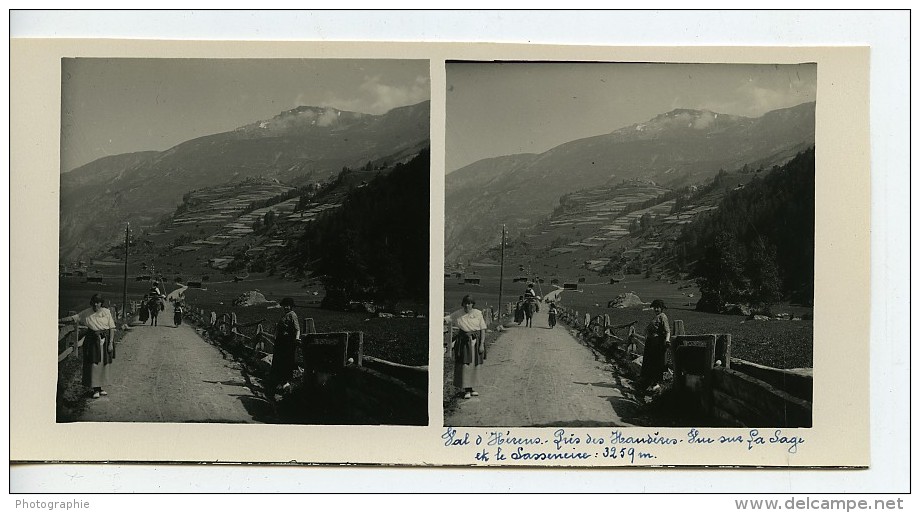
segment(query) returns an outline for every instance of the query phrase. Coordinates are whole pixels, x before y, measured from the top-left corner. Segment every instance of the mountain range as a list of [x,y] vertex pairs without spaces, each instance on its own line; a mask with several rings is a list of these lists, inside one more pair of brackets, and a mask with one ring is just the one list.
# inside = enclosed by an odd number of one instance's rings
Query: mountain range
[[409,159],[428,145],[430,101],[397,108],[380,115],[343,111],[332,108],[302,106],[230,131],[201,137],[184,142],[164,151],[141,152],[104,157],[61,175],[60,244],[59,255],[62,261],[76,260],[111,245],[120,239],[125,221],[140,229],[152,226],[165,215],[173,212],[188,192],[224,183],[231,183],[258,177],[275,180],[295,186],[326,181],[346,167],[360,167],[371,161],[388,165]]
[[713,176],[721,169],[732,170],[743,166],[766,167],[786,162],[798,153],[814,144],[815,120],[815,102],[809,102],[794,107],[771,111],[755,118],[722,114],[704,110],[676,109],[642,123],[633,124],[606,134],[570,141],[539,154],[517,154],[480,160],[447,175],[445,203],[445,256],[448,262],[476,256],[499,241],[501,234],[500,224],[505,224],[510,232],[530,229],[555,209],[562,195],[601,186],[611,186],[626,180],[643,179],[671,188],[697,183]]

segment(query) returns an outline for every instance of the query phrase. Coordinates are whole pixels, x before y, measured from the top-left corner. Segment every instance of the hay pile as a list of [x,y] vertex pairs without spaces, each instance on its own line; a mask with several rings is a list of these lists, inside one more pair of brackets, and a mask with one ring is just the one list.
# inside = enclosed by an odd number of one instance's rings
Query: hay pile
[[233,305],[243,307],[256,305],[269,302],[264,296],[264,295],[257,290],[249,291],[242,294],[233,301]]
[[608,308],[625,308],[648,305],[650,303],[643,302],[640,297],[633,292],[630,292],[618,295],[616,299],[608,302]]

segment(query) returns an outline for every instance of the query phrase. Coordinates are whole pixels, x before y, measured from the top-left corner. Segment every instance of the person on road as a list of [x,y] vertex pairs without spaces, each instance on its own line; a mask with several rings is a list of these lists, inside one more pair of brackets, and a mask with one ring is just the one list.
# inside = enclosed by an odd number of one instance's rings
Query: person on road
[[539,302],[538,297],[534,289],[534,283],[529,283],[523,297],[524,302],[523,307],[526,327],[532,327],[532,319],[535,313],[539,311]]
[[553,301],[550,305],[548,312],[548,322],[550,328],[554,328],[557,322],[557,313],[558,315],[557,307]]
[[664,312],[666,306],[662,300],[656,299],[651,304],[655,316],[646,328],[646,339],[639,385],[643,391],[651,387],[655,393],[660,391],[660,383],[665,367],[665,359],[666,349],[670,343],[671,332],[668,318]]
[[525,307],[524,296],[519,296],[519,299],[515,306],[514,316],[514,320],[519,326],[523,322],[525,317],[524,308]]
[[183,311],[182,305],[178,300],[174,304],[174,323],[177,328],[182,323]]
[[146,324],[148,320],[150,314],[149,310],[148,305],[150,298],[149,294],[145,294],[143,297],[140,307],[139,306],[138,320],[142,323]]
[[286,297],[281,300],[280,304],[284,312],[281,318],[276,325],[274,351],[272,358],[271,375],[270,384],[273,392],[279,385],[285,393],[290,390],[292,386],[293,372],[296,364],[295,358],[297,343],[300,339],[299,319],[293,309],[295,305],[293,298]]
[[149,313],[150,325],[153,326],[157,326],[158,315],[160,311],[160,301],[159,296],[151,296],[146,305]]
[[460,389],[464,399],[468,399],[479,394],[475,389],[479,384],[479,369],[483,364],[486,357],[485,342],[485,331],[487,327],[481,311],[475,308],[475,301],[471,295],[465,295],[461,302],[461,309],[446,316],[444,321],[458,328],[456,337],[451,340],[451,348],[454,361],[454,385]]
[[72,316],[67,317],[57,320],[61,324],[72,323],[85,325],[89,329],[84,339],[83,350],[83,381],[84,385],[91,388],[93,399],[108,395],[103,387],[110,383],[110,368],[115,356],[114,338],[116,325],[109,309],[104,307],[104,298],[99,294],[94,294],[90,300],[90,307]]
[[534,289],[534,285],[533,283],[529,283],[525,291],[524,295],[524,299],[527,300],[535,300],[537,299],[537,295]]

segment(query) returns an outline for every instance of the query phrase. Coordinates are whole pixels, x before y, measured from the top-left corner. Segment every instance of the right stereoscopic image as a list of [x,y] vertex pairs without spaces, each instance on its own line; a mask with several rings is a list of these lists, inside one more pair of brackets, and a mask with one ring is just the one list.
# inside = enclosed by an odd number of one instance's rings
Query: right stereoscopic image
[[556,62],[463,62],[446,63],[446,153],[444,307],[444,422],[446,426],[495,427],[670,427],[689,426],[808,427],[812,426],[815,199],[816,64],[727,64]]

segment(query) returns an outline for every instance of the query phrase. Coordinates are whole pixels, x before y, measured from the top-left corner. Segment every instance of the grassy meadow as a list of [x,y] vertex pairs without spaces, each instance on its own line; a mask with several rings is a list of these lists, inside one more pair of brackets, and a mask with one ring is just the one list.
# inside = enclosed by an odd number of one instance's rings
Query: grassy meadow
[[[239,325],[262,320],[265,331],[272,332],[282,312],[280,308],[270,308],[271,303],[244,307],[233,305],[234,300],[245,292],[257,290],[271,301],[278,301],[287,296],[294,298],[299,319],[313,318],[316,329],[321,332],[350,331],[363,331],[365,335],[365,354],[407,365],[428,365],[428,308],[426,304],[406,302],[397,305],[397,309],[423,313],[424,318],[406,317],[382,318],[363,312],[351,312],[327,310],[318,307],[324,293],[319,283],[287,280],[277,276],[268,276],[264,273],[252,274],[242,281],[235,281],[232,275],[225,275],[216,270],[203,285],[204,289],[187,289],[185,296],[189,306],[219,313],[236,312]],[[105,276],[102,284],[88,283],[85,277],[62,277],[59,281],[59,312],[60,316],[88,307],[88,300],[95,292],[103,293],[109,304],[120,306],[122,299],[123,277]],[[128,300],[140,300],[150,287],[150,282],[133,282],[135,273],[129,269]],[[161,283],[161,289],[165,294],[180,287],[176,282]]]
[[[727,333],[732,335],[732,356],[776,368],[792,368],[813,367],[813,320],[787,321],[777,320],[761,321],[749,320],[742,316],[722,315],[695,311],[695,305],[700,292],[694,283],[687,281],[672,282],[636,275],[626,275],[617,283],[611,285],[609,278],[585,272],[568,276],[547,275],[535,288],[538,294],[545,295],[556,288],[550,284],[551,279],[558,278],[560,283],[577,282],[579,276],[585,277],[585,283],[579,283],[579,291],[566,291],[561,293],[559,304],[582,314],[589,313],[593,316],[608,314],[614,326],[638,320],[638,328],[643,330],[655,315],[648,307],[607,308],[607,303],[623,293],[634,292],[645,304],[660,298],[668,307],[666,313],[671,320],[683,320],[687,334]],[[469,268],[465,276],[479,276],[481,285],[462,285],[456,277],[444,278],[446,312],[459,309],[462,296],[472,293],[479,309],[498,306],[499,266],[474,266]],[[525,291],[527,283],[514,281],[516,266],[506,263],[503,284],[502,304],[514,301]],[[811,313],[813,308],[784,304],[773,306],[774,313],[788,313],[798,316]]]
[[365,333],[364,349],[365,354],[402,364],[415,366],[428,364],[428,332],[427,305],[407,302],[398,305],[399,310],[410,310],[424,314],[424,318],[408,317],[382,318],[370,313],[337,311],[318,308],[323,296],[321,285],[281,279],[260,273],[251,275],[243,281],[214,281],[203,283],[204,289],[187,289],[185,293],[186,303],[195,308],[213,311],[219,314],[235,312],[239,324],[248,324],[262,320],[265,331],[273,333],[275,324],[282,314],[282,310],[272,303],[267,303],[249,306],[234,306],[233,301],[244,293],[255,290],[264,295],[267,300],[278,302],[285,297],[292,297],[295,301],[295,311],[300,319],[312,318],[317,332],[360,331]]

